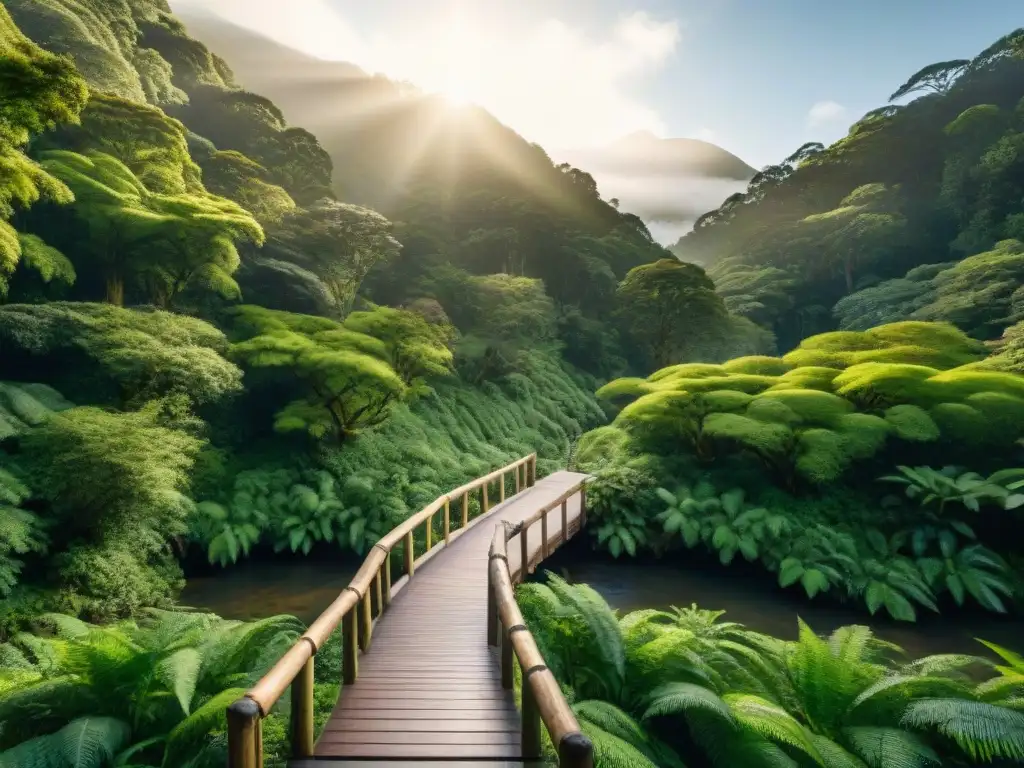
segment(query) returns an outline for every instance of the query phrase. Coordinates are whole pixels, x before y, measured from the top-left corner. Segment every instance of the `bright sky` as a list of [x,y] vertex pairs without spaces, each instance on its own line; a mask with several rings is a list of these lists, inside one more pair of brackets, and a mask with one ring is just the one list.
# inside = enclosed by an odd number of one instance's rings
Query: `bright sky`
[[806,140],[835,141],[859,116],[880,105],[915,70],[934,61],[971,56],[1024,22],[1023,0],[580,0],[175,0],[170,1],[177,9],[189,4],[205,8],[322,58],[343,60],[484,106],[520,133],[552,151],[604,143],[640,129],[666,137],[696,137],[714,141],[756,167],[780,160]]

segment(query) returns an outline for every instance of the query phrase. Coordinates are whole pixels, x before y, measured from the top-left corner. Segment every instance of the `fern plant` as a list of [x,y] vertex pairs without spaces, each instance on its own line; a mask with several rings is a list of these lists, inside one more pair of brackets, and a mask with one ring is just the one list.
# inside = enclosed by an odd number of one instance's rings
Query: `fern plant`
[[41,519],[32,512],[22,508],[21,504],[30,497],[30,489],[11,473],[0,467],[0,597],[6,597],[17,583],[23,566],[22,556],[35,552],[44,552],[46,548],[46,540]]
[[[144,620],[97,628],[65,617],[49,616],[57,634],[44,638],[25,636],[14,639],[37,673],[0,699],[0,748],[11,748],[0,755],[0,766],[75,765],[81,768],[104,768],[109,765],[159,765],[169,768],[186,765],[207,748],[210,732],[222,729],[225,708],[272,665],[305,628],[292,617],[276,617],[253,623],[228,622],[209,615],[151,611]],[[80,762],[62,762],[72,741]]]
[[1004,663],[993,668],[1000,674],[979,684],[976,693],[982,700],[1024,712],[1024,656],[1002,646],[983,640],[978,640],[1001,659]]

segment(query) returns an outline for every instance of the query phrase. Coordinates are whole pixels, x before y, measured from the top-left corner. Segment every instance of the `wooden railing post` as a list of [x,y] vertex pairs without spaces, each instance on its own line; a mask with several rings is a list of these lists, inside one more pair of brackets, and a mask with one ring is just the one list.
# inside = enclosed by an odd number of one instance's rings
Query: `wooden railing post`
[[559,757],[559,768],[593,768],[594,764],[593,746],[591,741],[583,734],[578,732],[568,734],[562,738],[557,746]]
[[461,509],[461,528],[467,527],[469,514],[469,492],[467,491],[462,494]]
[[413,576],[415,568],[415,561],[414,540],[413,533],[409,532],[405,537],[404,548],[405,573],[411,578]]
[[293,681],[291,687],[291,753],[293,758],[308,758],[314,755],[314,657],[311,656]]
[[530,457],[527,466],[528,469],[527,486],[532,488],[536,483],[536,455]]
[[383,607],[385,608],[390,607],[392,590],[391,561],[391,553],[388,552],[384,562],[384,574],[383,597]]
[[528,533],[528,527],[524,524],[520,531],[521,566],[520,571],[520,583],[525,582],[529,571],[529,558]]
[[488,483],[484,482],[481,487],[481,514],[483,515],[487,514],[489,507],[489,502]]
[[360,614],[359,647],[364,652],[370,649],[372,638],[372,626],[371,595],[368,591],[357,606],[353,607],[353,612],[358,610]]
[[541,525],[542,545],[541,549],[542,553],[542,557],[545,561],[548,556],[548,526],[547,521],[549,512],[545,511],[541,518]]
[[491,573],[490,560],[488,566],[488,594],[487,617],[487,641],[489,646],[494,647],[498,645],[499,628],[499,620],[497,614],[497,608],[495,587]]
[[382,579],[382,571],[378,569],[374,581],[374,587],[376,602],[376,616],[380,616],[384,610]]
[[522,706],[521,751],[523,760],[536,760],[542,756],[541,739],[541,721],[540,712],[529,678],[528,670],[523,670],[522,693]]
[[444,518],[443,522],[444,528],[444,535],[445,545],[448,546],[450,539],[450,499],[446,497],[444,504],[444,510],[443,514]]
[[430,514],[427,519],[426,523],[425,548],[425,552],[429,552],[432,548],[433,528],[433,514]]
[[580,507],[581,529],[586,526],[587,518],[587,507],[586,487],[585,483],[580,486],[580,501],[581,509]]
[[569,536],[568,513],[568,504],[567,500],[563,500],[561,504],[562,544],[567,543]]
[[522,485],[521,480],[521,476],[523,469],[523,465],[518,465],[515,470],[515,490],[516,494],[520,493]]
[[354,684],[358,676],[358,631],[357,606],[353,606],[345,615],[343,619],[343,684],[348,685]]
[[228,768],[262,768],[261,720],[259,706],[249,698],[241,698],[230,705],[227,711],[228,741]]
[[499,503],[503,503],[505,501],[506,493],[505,484],[506,478],[504,473],[501,473],[499,480]]

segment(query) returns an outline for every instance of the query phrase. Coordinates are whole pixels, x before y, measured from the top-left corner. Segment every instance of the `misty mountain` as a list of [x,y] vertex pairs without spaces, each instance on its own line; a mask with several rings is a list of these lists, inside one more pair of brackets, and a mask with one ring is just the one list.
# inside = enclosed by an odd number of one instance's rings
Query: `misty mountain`
[[661,242],[673,243],[690,228],[700,215],[716,208],[729,196],[744,189],[757,171],[738,157],[711,143],[695,139],[661,139],[648,132],[637,132],[604,147],[562,152],[558,158],[591,172],[606,197],[619,199],[622,209],[634,212],[647,222],[652,232]]
[[[343,198],[387,212],[415,180],[420,164],[434,163],[442,153],[457,170],[460,157],[470,157],[478,170],[482,158],[490,158],[490,172],[506,176],[525,164],[516,161],[536,150],[481,108],[467,108],[455,115],[443,98],[424,95],[412,85],[369,74],[354,64],[320,60],[208,13],[179,13],[191,33],[228,62],[242,87],[270,97],[282,110],[289,122],[312,131],[334,159],[336,187]],[[567,162],[594,175],[604,198],[618,198],[622,210],[634,212],[647,222],[660,242],[675,242],[703,212],[716,208],[729,195],[744,188],[755,171],[741,159],[712,144],[694,139],[660,139],[648,133],[636,133],[599,149],[553,151],[553,161]]]

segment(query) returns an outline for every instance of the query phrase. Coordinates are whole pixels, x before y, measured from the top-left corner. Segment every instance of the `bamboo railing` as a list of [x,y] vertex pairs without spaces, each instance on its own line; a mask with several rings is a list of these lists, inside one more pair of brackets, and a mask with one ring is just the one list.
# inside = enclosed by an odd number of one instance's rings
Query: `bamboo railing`
[[[439,550],[441,542],[433,542],[434,515],[443,514],[443,542],[446,547],[469,528],[469,493],[480,490],[480,519],[490,511],[489,484],[499,481],[499,503],[505,500],[505,477],[513,472],[516,493],[536,483],[536,454],[532,454],[460,487],[440,497],[386,535],[375,545],[350,583],[264,677],[241,698],[229,706],[227,711],[229,768],[263,768],[261,721],[291,686],[290,738],[292,758],[311,758],[314,754],[314,656],[340,624],[343,632],[343,683],[349,686],[357,681],[359,652],[370,650],[374,620],[388,608],[394,595],[412,579],[416,570]],[[392,583],[391,553],[400,543],[403,550],[405,576]],[[425,552],[418,560],[415,555],[415,529],[426,524]],[[453,500],[460,502],[461,524],[459,530],[451,531],[451,508]]]
[[[521,731],[523,760],[533,760],[542,758],[541,722],[557,750],[560,768],[593,768],[593,744],[583,733],[554,676],[549,669],[519,609],[515,598],[514,585],[522,582],[531,571],[530,527],[539,521],[541,537],[538,564],[547,558],[552,551],[548,531],[548,515],[557,507],[561,508],[561,535],[555,542],[555,549],[568,541],[572,534],[586,526],[586,481],[584,480],[513,528],[500,523],[495,529],[489,557],[488,645],[500,647],[501,678],[503,687],[511,690],[514,680],[514,662],[518,661],[522,676]],[[515,572],[511,570],[508,560],[508,541],[518,533],[520,537],[520,566]],[[568,500],[578,492],[580,496],[579,526],[569,525]]]

